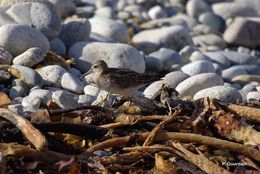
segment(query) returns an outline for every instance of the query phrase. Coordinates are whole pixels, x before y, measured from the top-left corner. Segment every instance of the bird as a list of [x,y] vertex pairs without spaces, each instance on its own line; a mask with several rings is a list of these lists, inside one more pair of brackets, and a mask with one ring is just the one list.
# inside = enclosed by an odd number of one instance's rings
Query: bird
[[94,83],[102,89],[112,94],[118,94],[124,97],[128,98],[132,96],[136,91],[147,84],[162,79],[157,75],[151,75],[144,73],[139,73],[129,69],[121,69],[108,67],[107,63],[103,60],[96,60],[92,66],[91,66],[90,70],[82,75],[81,78],[85,77],[87,75],[92,74],[93,79]]

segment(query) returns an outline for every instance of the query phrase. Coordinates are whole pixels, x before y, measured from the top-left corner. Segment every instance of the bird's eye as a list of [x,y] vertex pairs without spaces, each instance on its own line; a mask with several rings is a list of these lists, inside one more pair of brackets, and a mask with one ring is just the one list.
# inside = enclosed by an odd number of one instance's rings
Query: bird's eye
[[97,65],[94,65],[93,67],[94,69],[97,68]]

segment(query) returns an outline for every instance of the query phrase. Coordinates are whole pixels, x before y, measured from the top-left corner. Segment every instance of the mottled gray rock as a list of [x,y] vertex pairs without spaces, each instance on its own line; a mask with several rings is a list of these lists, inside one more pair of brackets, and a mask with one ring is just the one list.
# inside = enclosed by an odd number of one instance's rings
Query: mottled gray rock
[[67,72],[63,74],[61,80],[61,86],[62,88],[67,90],[78,94],[82,94],[83,92],[84,86],[85,86],[83,82],[77,77],[70,73],[67,73]]
[[50,101],[51,103],[52,96],[52,92],[51,90],[41,89],[36,89],[32,91],[31,91],[29,95],[30,98],[40,98],[41,100],[41,105],[43,106],[47,106]]
[[184,65],[181,69],[183,72],[191,76],[192,76],[203,73],[215,73],[215,69],[212,63],[212,62],[204,60],[197,60],[199,61],[195,61],[191,63]]
[[204,34],[206,35],[201,35],[195,36],[193,37],[193,41],[195,45],[204,47],[211,46],[216,46],[221,49],[224,49],[226,46],[226,44],[222,38],[222,37],[219,36],[215,34]]
[[66,53],[66,49],[65,44],[58,38],[53,39],[55,40],[50,41],[50,50],[59,54],[60,55],[65,55]]
[[[143,56],[140,54],[138,50],[131,46],[126,44],[114,43],[116,44],[109,43],[105,43],[93,42],[95,43],[90,43],[85,45],[81,51],[79,48],[75,48],[75,49],[80,51],[77,54],[81,53],[82,55],[81,57],[77,57],[77,55],[69,54],[70,56],[75,58],[75,67],[82,72],[86,72],[90,67],[93,62],[98,59],[101,59],[105,61],[111,67],[129,69],[131,69],[140,73],[145,71],[145,64]],[[72,53],[77,51],[72,51],[72,47],[69,52]]]
[[159,59],[155,57],[151,57],[145,56],[145,69],[151,71],[155,71],[159,72],[163,70],[164,69],[163,64],[163,62]]
[[87,40],[90,42],[103,42],[112,43],[116,43],[118,42],[113,39],[109,37],[96,33],[93,31],[92,33],[91,31],[90,38]]
[[235,88],[230,87],[226,86],[216,86],[212,87],[204,89],[201,90],[194,95],[194,99],[196,100],[201,98],[208,97],[211,99],[216,99],[224,102],[231,103],[240,102],[242,101],[242,97],[238,90]]
[[188,78],[180,83],[176,88],[176,89],[179,93],[181,97],[192,97],[199,91],[203,89],[215,86],[223,85],[223,79],[218,75],[214,73],[202,73],[204,74],[199,74]]
[[259,17],[259,21],[254,21],[243,18],[236,18],[232,24],[228,26],[223,36],[225,41],[230,44],[236,45],[240,45],[248,47],[254,48],[259,45],[260,45],[260,32],[259,34],[260,26],[260,19]]
[[22,3],[16,3],[10,6],[10,7],[7,11],[6,9],[6,14],[16,22],[20,24],[24,24],[31,25],[36,29],[42,33],[49,39],[51,40],[57,37],[59,33],[61,28],[59,15],[58,14],[54,6],[53,6],[49,3],[43,2],[45,3],[33,2],[24,2]]
[[159,60],[161,63],[162,61],[162,70],[169,71],[172,66],[172,65],[177,64],[182,64],[182,59],[178,52],[175,51],[171,49],[166,48],[162,48],[155,52],[151,52],[153,53],[149,54],[149,57],[152,58]]
[[42,79],[40,75],[34,70],[28,67],[23,66],[19,65],[12,65],[12,68],[14,68],[18,70],[20,74],[20,77],[19,78],[23,80],[27,83],[29,87],[40,86],[42,86]]
[[69,67],[68,72],[72,74],[76,77],[80,78],[82,74],[81,73],[78,69],[74,68],[70,68]]
[[95,17],[90,19],[89,20],[91,24],[92,31],[94,31],[94,32],[111,38],[119,42],[123,43],[127,43],[129,39],[129,36],[126,25],[121,21],[117,20],[114,20],[106,18],[99,17]]
[[136,47],[144,51],[149,52],[153,51],[161,47],[170,48],[178,51],[187,45],[193,45],[193,43],[188,31],[185,27],[179,25],[175,25],[177,26],[166,27],[158,29],[154,29],[142,31],[133,36],[133,41],[136,45]]
[[86,95],[90,95],[94,97],[97,97],[101,90],[99,87],[92,85],[86,85],[84,88],[84,92]]
[[11,78],[11,74],[8,70],[7,68],[0,68],[0,83],[9,81]]
[[258,16],[258,14],[256,10],[246,3],[230,2],[222,2],[220,3],[216,3],[212,5],[212,10],[213,8],[214,13],[220,16],[225,19],[226,19],[238,16]]
[[86,41],[89,37],[91,31],[91,27],[90,22],[86,19],[82,18],[78,18],[72,20],[72,19],[65,21],[65,22],[62,26],[62,28],[59,37],[67,47],[68,48],[74,44],[74,43],[82,41]]
[[19,55],[28,49],[32,47],[37,47],[41,49],[44,53],[48,51],[50,47],[49,42],[46,37],[37,30],[26,25],[12,24],[8,25],[5,25],[1,27],[0,28],[0,35],[5,37],[0,37],[0,46],[9,51],[15,56]]
[[38,72],[44,81],[44,85],[48,86],[61,87],[61,79],[65,72],[66,73],[67,71],[65,69],[57,65],[50,65],[46,66],[38,70]]
[[9,109],[14,112],[21,115],[22,113],[23,115],[23,108],[22,104],[11,104],[7,106],[8,108]]
[[39,97],[34,97],[34,98],[27,96],[25,98],[24,96],[22,103],[24,113],[26,111],[32,112],[35,112],[40,108],[41,100]]
[[190,77],[190,76],[181,71],[173,71],[175,72],[171,72],[165,75],[164,79],[163,77],[163,81],[162,83],[167,85],[172,88],[176,88],[177,85],[181,82]]
[[91,105],[95,100],[97,98],[91,95],[85,94],[83,95],[79,95],[79,97],[78,104],[83,105]]
[[56,103],[60,107],[66,109],[64,108],[69,109],[70,109],[74,108],[78,106],[78,96],[67,91],[63,90],[58,90],[54,92],[53,91],[52,97],[52,101]]
[[12,99],[19,97],[23,97],[26,91],[22,86],[13,86],[9,91],[9,97]]
[[245,85],[249,83],[258,83],[256,84],[260,83],[260,75],[242,74],[244,75],[238,75],[233,78],[232,78],[231,82],[236,83],[243,85]]
[[111,107],[113,102],[116,98],[116,95],[112,95],[107,92],[108,91],[102,90],[101,90],[97,97],[97,99],[90,105],[98,105],[102,107],[106,107],[110,108]]
[[202,13],[199,17],[199,22],[203,24],[207,25],[215,30],[220,32],[224,32],[225,28],[225,20],[219,16],[217,15],[212,12],[204,12],[206,13]]
[[30,48],[23,53],[18,56],[16,56],[13,60],[13,64],[21,65],[23,66],[32,67],[37,64],[43,60],[44,60],[45,53],[39,48],[37,47],[34,47]]
[[75,3],[71,0],[47,0],[49,1],[55,6],[59,14],[62,18],[64,18],[73,14],[76,12],[76,7]]
[[198,17],[199,15],[203,13],[211,10],[210,6],[203,0],[189,0],[186,5],[186,10],[187,14],[194,17]]
[[161,89],[162,85],[163,84],[161,80],[160,81],[156,81],[151,84],[145,89],[143,93],[145,97],[149,98],[153,98],[155,94],[157,94],[160,89]]
[[0,64],[11,64],[13,59],[13,58],[12,54],[8,51],[1,47],[0,48]]
[[255,101],[260,101],[260,92],[258,91],[251,91],[253,92],[249,92],[247,95],[247,100],[248,102]]

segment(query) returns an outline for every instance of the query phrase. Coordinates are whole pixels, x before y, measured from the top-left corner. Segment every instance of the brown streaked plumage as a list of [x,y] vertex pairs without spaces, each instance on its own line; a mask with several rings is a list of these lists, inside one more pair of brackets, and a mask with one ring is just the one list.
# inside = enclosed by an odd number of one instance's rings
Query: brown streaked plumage
[[90,70],[86,73],[81,76],[83,77],[89,74],[93,73],[93,79],[94,81],[100,88],[105,90],[110,93],[124,95],[122,96],[128,97],[132,95],[138,89],[146,84],[160,79],[158,76],[150,75],[143,73],[139,73],[132,70],[126,69],[109,68],[105,61],[101,60],[97,60],[92,66]]

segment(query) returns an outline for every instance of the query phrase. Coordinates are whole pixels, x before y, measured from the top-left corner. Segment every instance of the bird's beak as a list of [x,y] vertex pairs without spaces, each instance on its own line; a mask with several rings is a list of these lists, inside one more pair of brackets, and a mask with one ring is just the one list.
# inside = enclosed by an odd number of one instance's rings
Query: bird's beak
[[81,78],[83,78],[88,75],[92,73],[93,72],[92,67],[91,69],[82,75],[81,74]]

